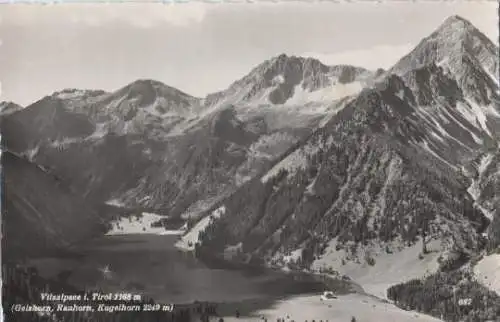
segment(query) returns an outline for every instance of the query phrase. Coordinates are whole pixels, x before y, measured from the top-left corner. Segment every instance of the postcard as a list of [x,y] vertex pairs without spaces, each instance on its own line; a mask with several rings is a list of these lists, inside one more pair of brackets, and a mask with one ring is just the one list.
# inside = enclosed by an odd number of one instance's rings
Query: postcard
[[271,322],[363,322],[500,321],[500,114],[498,2],[491,1],[282,1],[182,2],[15,2],[1,4],[0,52],[2,171],[2,302],[4,322],[58,321]]

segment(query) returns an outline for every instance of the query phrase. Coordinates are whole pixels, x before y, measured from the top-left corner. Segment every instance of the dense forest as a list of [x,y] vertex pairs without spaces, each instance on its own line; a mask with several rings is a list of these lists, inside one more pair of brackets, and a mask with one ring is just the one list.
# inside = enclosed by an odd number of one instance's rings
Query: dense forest
[[460,269],[446,272],[442,271],[422,279],[415,279],[408,282],[396,285],[389,288],[387,292],[388,298],[395,302],[396,305],[407,310],[414,310],[437,317],[445,321],[454,322],[462,321],[471,322],[500,321],[500,297],[494,292],[489,290],[474,279],[472,272],[466,269]]
[[[228,214],[234,214],[212,222],[200,236],[200,243],[216,251],[241,242],[241,253],[257,256],[268,262],[275,253],[285,253],[301,248],[303,252],[300,265],[307,268],[316,257],[321,256],[329,241],[337,237],[339,247],[351,252],[353,247],[366,245],[371,242],[386,243],[399,238],[409,247],[424,239],[449,240],[464,250],[473,252],[484,247],[481,235],[489,224],[484,215],[473,206],[473,200],[466,195],[467,182],[464,178],[437,165],[422,167],[424,163],[434,161],[418,158],[420,165],[416,165],[411,150],[380,137],[355,133],[344,138],[337,147],[334,143],[326,152],[320,151],[307,157],[306,167],[296,169],[292,172],[282,169],[266,180],[251,180],[224,202]],[[326,145],[330,137],[317,132],[317,146]],[[391,148],[396,148],[406,153],[392,153]],[[458,230],[459,234],[451,233]]]

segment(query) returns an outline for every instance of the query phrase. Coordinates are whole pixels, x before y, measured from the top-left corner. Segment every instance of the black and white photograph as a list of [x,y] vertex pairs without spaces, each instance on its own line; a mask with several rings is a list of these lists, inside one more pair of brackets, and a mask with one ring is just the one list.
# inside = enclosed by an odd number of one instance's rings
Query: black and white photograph
[[83,2],[69,1],[0,3],[1,236],[2,322],[500,322],[500,145],[499,10],[497,1],[242,1]]

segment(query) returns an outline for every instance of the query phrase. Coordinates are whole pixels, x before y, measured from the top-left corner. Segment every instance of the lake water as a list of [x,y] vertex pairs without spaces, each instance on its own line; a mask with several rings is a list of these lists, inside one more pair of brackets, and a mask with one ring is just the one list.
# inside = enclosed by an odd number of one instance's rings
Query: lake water
[[43,277],[55,276],[62,271],[67,271],[69,275],[67,282],[81,288],[97,287],[104,291],[137,293],[147,295],[162,303],[190,303],[195,301],[234,302],[252,299],[275,298],[289,295],[322,292],[324,285],[311,279],[300,280],[289,274],[268,270],[238,270],[223,268],[212,268],[197,259],[190,253],[183,252],[175,248],[174,244],[179,236],[161,235],[145,235],[134,235],[107,236],[94,240],[75,250],[75,256],[32,259],[29,264],[36,266]]

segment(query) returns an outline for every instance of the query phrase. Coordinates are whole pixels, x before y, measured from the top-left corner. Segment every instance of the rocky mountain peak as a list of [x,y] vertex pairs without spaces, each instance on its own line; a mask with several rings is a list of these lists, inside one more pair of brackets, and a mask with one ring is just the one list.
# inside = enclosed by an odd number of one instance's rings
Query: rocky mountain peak
[[495,51],[496,47],[490,39],[486,36],[469,21],[459,16],[455,15],[448,18],[443,23],[430,37],[440,38],[444,41],[445,40],[450,44],[455,43],[455,45],[459,44],[462,50],[469,53],[469,54],[476,55],[480,54],[483,49],[491,52]]
[[6,115],[11,114],[18,111],[22,110],[23,107],[19,105],[12,102],[8,102],[4,101],[5,102],[0,102],[0,115]]
[[200,99],[187,94],[177,89],[155,80],[147,79],[139,79],[115,91],[104,96],[93,102],[91,110],[86,106],[82,106],[84,110],[91,114],[93,118],[102,119],[113,119],[118,122],[135,120],[143,124],[157,120],[162,122],[165,117],[180,117],[189,114],[200,106]]
[[[223,104],[270,104],[275,105],[287,103],[297,94],[303,96],[313,92],[334,87],[334,85],[351,83],[359,79],[367,78],[372,73],[362,68],[346,65],[329,66],[312,57],[289,56],[283,53],[264,62],[256,67],[248,75],[233,83],[227,90],[208,95],[206,99],[206,105]],[[328,98],[334,95],[322,95]]]
[[158,98],[162,98],[168,101],[173,101],[180,102],[195,99],[195,98],[181,91],[167,85],[159,81],[148,79],[139,79],[127,85],[114,93],[118,96],[124,96],[128,99],[136,100],[137,105],[141,106],[153,104]]
[[453,73],[459,79],[464,76],[464,59],[469,58],[469,61],[478,65],[491,75],[498,75],[498,49],[491,40],[467,20],[457,15],[448,18],[430,35],[422,40],[412,52],[402,58],[390,71],[400,75],[404,74],[411,70],[418,68],[433,62],[438,65],[443,65]]
[[457,32],[461,32],[467,29],[476,29],[471,22],[470,22],[464,18],[458,15],[453,15],[449,17],[436,29],[439,30],[448,30],[453,29]]
[[124,94],[128,99],[138,99],[138,105],[147,105],[151,104],[156,100],[157,92],[156,88],[164,84],[158,82],[154,82],[150,80],[138,80],[126,86],[121,90],[120,89],[120,94]]

